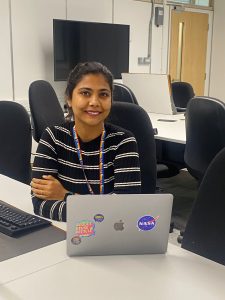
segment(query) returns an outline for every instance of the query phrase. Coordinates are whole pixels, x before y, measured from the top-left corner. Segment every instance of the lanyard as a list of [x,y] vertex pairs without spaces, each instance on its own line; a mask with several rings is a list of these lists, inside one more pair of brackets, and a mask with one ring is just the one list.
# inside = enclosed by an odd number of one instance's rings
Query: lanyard
[[[100,190],[100,194],[104,194],[104,147],[105,137],[106,133],[104,127],[102,133],[101,137],[99,153],[99,180]],[[94,194],[93,190],[89,182],[85,173],[84,165],[83,163],[82,154],[78,137],[75,126],[74,124],[73,131],[73,135],[74,139],[75,147],[76,148],[80,164],[82,168],[85,180],[90,194]]]

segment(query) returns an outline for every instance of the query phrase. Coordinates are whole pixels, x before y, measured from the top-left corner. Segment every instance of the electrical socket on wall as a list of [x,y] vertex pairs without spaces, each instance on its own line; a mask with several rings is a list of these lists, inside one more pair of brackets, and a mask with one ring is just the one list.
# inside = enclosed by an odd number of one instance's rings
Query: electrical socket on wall
[[151,58],[149,57],[138,57],[138,65],[150,65],[151,61]]

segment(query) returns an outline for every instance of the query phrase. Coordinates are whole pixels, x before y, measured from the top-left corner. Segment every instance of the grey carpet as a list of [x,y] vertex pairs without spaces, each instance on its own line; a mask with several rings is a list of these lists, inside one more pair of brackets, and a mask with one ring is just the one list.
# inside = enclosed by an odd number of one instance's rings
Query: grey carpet
[[176,229],[182,230],[185,228],[192,206],[197,194],[197,182],[186,170],[181,170],[179,174],[175,176],[168,178],[162,178],[157,180],[157,186],[163,189],[163,193],[170,193],[174,195],[173,209],[172,214],[172,220]]

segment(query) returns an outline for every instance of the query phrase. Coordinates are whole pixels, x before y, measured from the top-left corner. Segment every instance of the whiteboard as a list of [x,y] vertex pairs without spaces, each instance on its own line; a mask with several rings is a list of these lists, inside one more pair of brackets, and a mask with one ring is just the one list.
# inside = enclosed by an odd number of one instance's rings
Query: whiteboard
[[141,106],[149,113],[154,113],[167,114],[171,115],[176,113],[176,109],[174,103],[172,99],[171,91],[171,87],[169,78],[167,74],[160,74],[126,73],[122,73],[122,79],[123,83],[131,89],[135,95],[140,106]]

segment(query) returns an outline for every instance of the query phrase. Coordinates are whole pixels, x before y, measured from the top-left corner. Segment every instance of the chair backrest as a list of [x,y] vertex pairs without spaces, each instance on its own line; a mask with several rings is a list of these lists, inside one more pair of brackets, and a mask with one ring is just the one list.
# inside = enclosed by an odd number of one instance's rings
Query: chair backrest
[[31,174],[30,160],[31,156],[31,145],[32,141],[30,119],[28,114],[24,107],[20,104],[13,101],[0,101],[0,173],[7,176],[27,184],[30,184]]
[[182,247],[188,250],[215,261],[225,265],[225,216],[224,218],[225,210],[225,148],[223,148],[215,157],[210,164],[201,183],[197,197],[197,198],[193,206],[192,212],[188,220],[182,242]]
[[29,102],[32,120],[33,130],[33,136],[36,142],[40,142],[39,141],[43,132],[46,127],[54,125],[58,125],[62,124],[65,120],[63,111],[61,107],[56,94],[53,88],[49,82],[42,80],[39,80],[32,82],[29,88]]
[[171,86],[172,90],[172,94],[175,106],[178,108],[186,108],[188,103],[192,97],[193,98],[195,96],[193,88],[191,84],[186,82],[172,82]]
[[215,156],[225,145],[225,103],[216,99],[208,97],[193,97],[190,101],[187,107],[186,114],[186,144],[184,156],[184,159],[190,174],[200,180],[201,180],[209,164]]
[[130,88],[123,84],[119,83],[114,83],[113,88],[114,88],[113,93],[113,101],[120,102],[126,102],[136,104],[138,105],[138,102],[134,94]]
[[154,135],[152,125],[148,115],[146,111],[141,107],[137,105],[129,103],[118,102],[114,102],[112,105],[111,111],[107,121],[111,123],[121,127],[132,132],[135,137],[137,141],[138,146],[140,163],[141,175],[142,189],[142,193],[155,193],[156,185],[156,153]]

